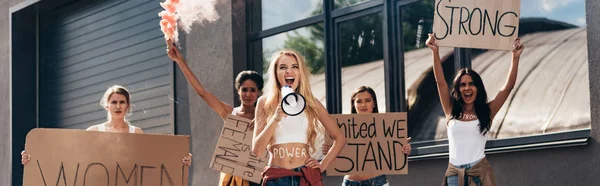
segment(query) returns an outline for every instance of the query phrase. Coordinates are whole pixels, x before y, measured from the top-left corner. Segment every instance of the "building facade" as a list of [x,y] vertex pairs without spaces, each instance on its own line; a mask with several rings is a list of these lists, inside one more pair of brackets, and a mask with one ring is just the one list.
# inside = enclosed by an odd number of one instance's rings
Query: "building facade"
[[[191,170],[190,185],[216,185],[219,173],[209,168],[211,152],[204,149],[214,149],[222,121],[191,88],[177,67],[165,54],[163,37],[158,24],[159,1],[43,0],[3,0],[0,18],[2,42],[0,60],[0,141],[0,185],[21,185],[23,177],[19,154],[23,149],[27,132],[36,127],[84,129],[105,119],[105,113],[98,104],[104,90],[114,84],[124,85],[132,91],[133,114],[130,118],[132,123],[150,133],[190,135],[194,163]],[[388,176],[391,185],[439,185],[448,162],[444,127],[437,118],[440,113],[431,73],[430,51],[423,46],[433,20],[433,0],[313,0],[309,1],[233,0],[220,2],[215,6],[220,17],[217,21],[194,26],[189,34],[180,33],[181,47],[190,66],[206,88],[227,103],[239,105],[233,84],[236,73],[250,68],[264,74],[270,55],[279,49],[290,48],[301,52],[309,62],[313,92],[331,113],[349,113],[350,92],[359,85],[367,85],[376,89],[381,112],[409,112],[409,132],[415,141],[409,164],[409,174]],[[550,16],[540,18],[526,13],[524,9],[531,4],[522,4],[522,16],[519,34],[527,48],[522,57],[517,88],[509,104],[505,104],[502,117],[495,120],[494,137],[488,142],[487,153],[500,185],[595,185],[599,183],[600,125],[600,78],[600,55],[594,50],[600,46],[600,2],[587,0],[579,7],[584,13],[583,25],[578,18],[571,22]],[[470,67],[481,73],[489,91],[496,91],[502,84],[508,64],[508,52],[452,48],[443,48],[441,52],[448,75],[463,67]],[[325,185],[340,185],[343,177],[324,177]]]

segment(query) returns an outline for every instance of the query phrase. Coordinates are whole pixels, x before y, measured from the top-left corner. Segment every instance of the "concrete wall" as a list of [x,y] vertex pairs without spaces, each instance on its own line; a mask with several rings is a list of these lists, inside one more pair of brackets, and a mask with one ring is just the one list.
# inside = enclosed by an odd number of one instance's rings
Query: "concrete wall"
[[[10,8],[26,1],[24,0],[0,0],[0,24],[2,29],[0,29],[0,105],[0,185],[11,185],[12,165],[11,160],[15,158],[11,154],[11,136],[10,107],[10,77],[9,73],[10,67],[10,55],[9,48],[10,44],[9,42],[10,38],[9,34],[10,30]],[[12,151],[20,151],[23,147],[13,148]]]
[[[232,75],[233,70],[232,37],[232,24],[231,1],[219,1],[217,8],[220,17],[216,22],[193,26],[191,33],[186,35],[185,46],[185,55],[190,67],[204,86],[204,87],[226,103],[233,104],[234,93],[232,90],[234,79]],[[213,170],[208,167],[215,147],[218,140],[218,135],[222,129],[223,121],[219,115],[211,109],[201,97],[197,95],[191,86],[188,86],[189,106],[189,118],[190,123],[192,152],[194,156],[193,163],[193,177],[191,181],[192,185],[215,185],[218,181],[219,176],[218,172]],[[186,125],[181,122],[176,125]]]

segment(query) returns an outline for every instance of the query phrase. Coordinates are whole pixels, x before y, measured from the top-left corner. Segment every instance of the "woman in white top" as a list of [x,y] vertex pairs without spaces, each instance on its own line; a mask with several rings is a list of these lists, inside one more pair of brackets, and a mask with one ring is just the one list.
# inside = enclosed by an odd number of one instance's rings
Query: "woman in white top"
[[[433,56],[433,69],[442,106],[447,122],[447,129],[449,144],[449,166],[466,169],[476,166],[478,162],[486,163],[490,173],[493,175],[491,168],[485,159],[484,153],[486,141],[486,135],[489,131],[494,117],[507,99],[516,82],[519,60],[524,47],[520,42],[520,38],[515,38],[512,53],[512,60],[506,82],[495,98],[488,102],[487,94],[481,78],[474,70],[466,68],[459,70],[454,79],[454,84],[450,93],[444,76],[437,43],[434,34],[429,34],[429,38],[426,42],[427,46],[432,50]],[[448,185],[458,185],[458,175],[447,176],[446,180]],[[473,175],[470,179],[479,184],[487,181]]]
[[[104,94],[102,100],[101,98],[100,104],[107,112],[107,122],[100,124],[92,126],[86,129],[88,131],[112,132],[125,133],[144,133],[142,129],[138,127],[133,126],[127,121],[126,116],[131,113],[130,104],[130,94],[128,90],[124,87],[119,85],[114,85],[107,89]],[[23,150],[22,155],[22,164],[25,165],[30,161],[31,155]],[[181,161],[187,165],[191,165],[191,161],[192,155],[190,154]]]
[[[360,86],[352,93],[351,98],[351,114],[358,114],[379,113],[378,109],[377,98],[375,92],[371,87],[365,86]],[[342,186],[388,186],[390,185],[387,179],[386,175],[374,174],[368,174],[366,175],[345,175],[343,181]],[[409,155],[411,151],[411,145],[407,144],[406,146],[403,146],[402,151],[404,154]],[[406,140],[408,144],[411,139],[410,137]]]
[[131,112],[130,105],[130,95],[128,90],[124,87],[117,85],[111,86],[113,87],[108,88],[99,104],[107,110],[107,122],[100,124],[91,126],[85,130],[90,131],[114,132],[127,133],[144,133],[141,128],[130,125],[126,118]]
[[[268,80],[265,87],[264,95],[258,101],[256,109],[256,126],[254,132],[252,150],[257,156],[261,156],[268,149],[270,156],[268,166],[263,174],[263,185],[283,185],[292,186],[308,182],[312,185],[322,185],[320,172],[324,171],[337,156],[345,144],[345,138],[335,122],[329,115],[325,108],[313,95],[310,87],[308,70],[303,57],[298,52],[290,50],[284,50],[274,54],[271,60],[268,71]],[[281,90],[282,86],[288,86],[305,97],[306,103],[305,109],[300,115],[288,116],[282,111],[280,102],[282,98]],[[335,142],[320,163],[309,155],[316,150],[315,141],[318,132],[323,132],[323,127]]]

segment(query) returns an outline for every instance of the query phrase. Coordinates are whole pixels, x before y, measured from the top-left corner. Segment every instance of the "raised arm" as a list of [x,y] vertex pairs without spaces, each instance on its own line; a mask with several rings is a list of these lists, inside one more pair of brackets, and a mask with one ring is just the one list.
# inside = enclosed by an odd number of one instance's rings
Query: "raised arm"
[[493,118],[498,112],[507,99],[510,94],[516,83],[518,68],[520,57],[525,47],[520,43],[520,38],[516,38],[513,46],[512,55],[512,59],[509,71],[508,72],[506,82],[498,93],[494,100],[490,101],[489,106],[490,106],[491,118]]
[[337,125],[336,121],[332,119],[325,107],[317,100],[315,100],[318,108],[318,118],[326,130],[329,135],[333,138],[333,144],[326,154],[322,161],[321,160],[320,167],[321,171],[325,171],[328,167],[342,150],[346,144],[346,140],[341,130]]
[[255,125],[253,135],[252,148],[252,152],[257,156],[261,156],[267,148],[268,145],[277,127],[279,122],[285,117],[285,113],[282,112],[279,105],[274,115],[269,117],[265,117],[266,113],[264,108],[265,104],[265,99],[261,96],[257,102],[255,113]]
[[188,66],[185,60],[179,51],[176,46],[169,41],[167,41],[168,44],[172,44],[168,48],[168,55],[173,61],[177,63],[187,80],[192,86],[197,94],[216,112],[224,119],[226,118],[228,114],[232,112],[233,108],[230,104],[225,103],[220,100],[210,92],[206,90]]
[[446,82],[441,62],[439,54],[439,47],[433,34],[429,34],[429,37],[425,44],[432,50],[433,58],[433,68],[434,76],[436,81],[438,92],[444,113],[447,119],[451,119],[451,109],[450,96],[448,90],[448,85]]

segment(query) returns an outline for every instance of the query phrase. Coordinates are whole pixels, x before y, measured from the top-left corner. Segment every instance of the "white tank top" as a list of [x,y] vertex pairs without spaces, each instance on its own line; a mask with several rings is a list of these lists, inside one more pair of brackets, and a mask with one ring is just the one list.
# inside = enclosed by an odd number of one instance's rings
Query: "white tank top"
[[[312,157],[318,160],[322,160],[324,157],[322,149],[323,144],[325,143],[324,136],[322,133],[317,133],[317,136],[315,140],[315,152],[312,153],[311,156]],[[234,107],[231,114],[235,116],[236,114],[237,116],[237,109],[235,108]]]
[[302,143],[306,144],[307,142],[308,119],[306,118],[304,113],[294,116],[288,116],[281,120],[278,125],[275,131],[274,136],[274,145],[278,144],[293,143]]
[[[103,132],[107,131],[106,130],[105,124],[102,124],[98,126],[98,131]],[[131,133],[135,133],[135,127],[130,125],[129,126],[129,131],[127,132]]]
[[460,165],[472,163],[485,157],[485,152],[484,154],[485,146],[487,141],[487,137],[480,133],[479,128],[479,120],[467,121],[462,121],[453,119],[448,122],[448,127],[447,132],[449,143],[449,162],[454,165]]

